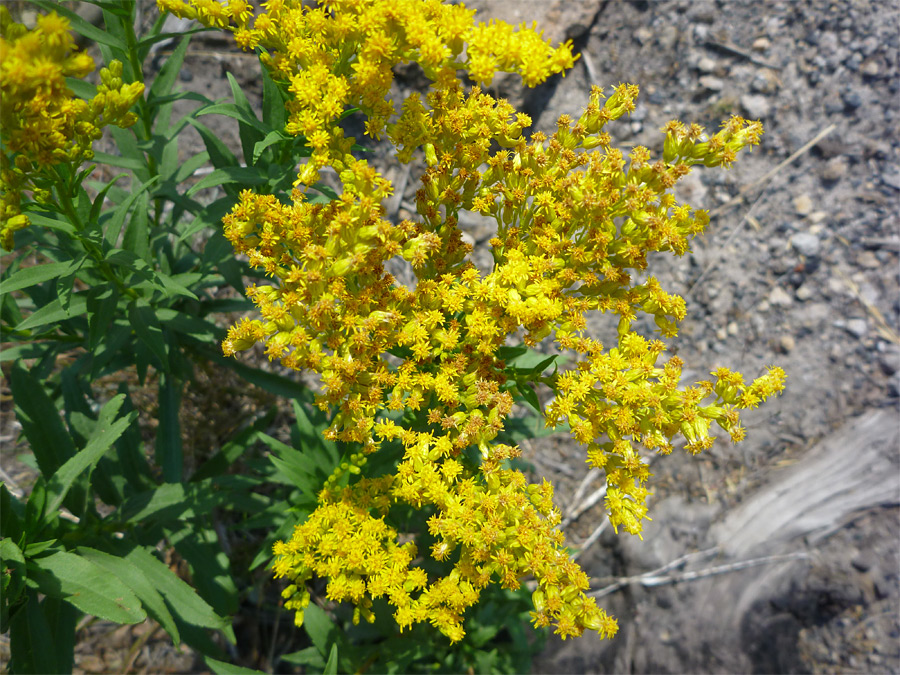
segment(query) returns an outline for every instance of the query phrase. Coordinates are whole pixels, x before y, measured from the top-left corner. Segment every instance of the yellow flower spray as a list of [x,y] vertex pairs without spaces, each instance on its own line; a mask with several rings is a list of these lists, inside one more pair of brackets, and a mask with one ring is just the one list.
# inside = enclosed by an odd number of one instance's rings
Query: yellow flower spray
[[128,109],[143,95],[143,83],[123,84],[122,79],[122,63],[115,61],[101,71],[101,82],[93,99],[85,100],[76,97],[66,83],[65,77],[82,78],[95,69],[93,59],[84,52],[75,52],[68,20],[54,13],[39,16],[34,30],[14,22],[5,6],[0,6],[0,89],[4,93],[0,111],[0,138],[3,148],[0,158],[0,246],[9,251],[14,247],[14,232],[28,226],[29,218],[21,212],[22,191],[32,191],[37,202],[47,198],[46,190],[36,183],[43,174],[62,164],[76,167],[93,157],[92,143],[101,137],[103,127],[111,124],[125,128],[134,124],[138,118]]
[[[710,447],[713,422],[737,442],[745,435],[738,414],[783,389],[784,372],[775,367],[748,386],[738,374],[720,368],[711,380],[680,389],[681,359],[661,360],[665,346],[630,331],[638,311],[653,316],[663,337],[674,336],[686,310],[683,298],[665,292],[655,278],[635,280],[654,250],[682,255],[708,222],[707,214],[676,202],[669,189],[695,165],[728,166],[742,148],[758,143],[762,125],[733,116],[711,137],[696,125],[667,124],[663,157],[655,162],[642,146],[625,156],[613,146],[604,125],[633,110],[638,87],[593,88],[588,106],[576,120],[563,114],[553,135],[522,136],[532,120],[481,90],[498,71],[519,73],[529,87],[574,65],[570,43],[554,48],[533,29],[496,22],[473,24],[474,11],[433,0],[331,0],[310,9],[297,0],[268,0],[256,15],[246,0],[158,0],[159,8],[232,31],[239,46],[260,51],[262,62],[289,93],[287,133],[304,137],[312,156],[299,170],[290,204],[247,190],[224,221],[226,237],[275,283],[246,289],[261,314],[232,326],[222,348],[227,356],[262,342],[269,357],[293,369],[309,369],[321,377],[320,407],[338,411],[327,437],[359,448],[326,481],[315,510],[288,541],[275,544],[275,574],[291,581],[283,595],[299,626],[311,598],[305,583],[314,577],[326,578],[328,599],[355,603],[355,619],[373,620],[373,599],[386,598],[401,629],[428,621],[455,642],[463,638],[462,616],[491,582],[515,590],[529,574],[535,578],[533,622],[568,637],[590,630],[608,638],[618,625],[587,595],[588,577],[566,553],[551,484],[532,485],[508,463],[520,450],[495,441],[513,407],[512,384],[498,350],[516,337],[532,346],[547,338],[578,357],[575,369],[538,379],[556,394],[546,413],[548,426],[568,423],[591,465],[605,470],[609,487],[605,503],[613,526],[638,535],[646,510],[648,468],[638,449],[671,453],[673,436],[682,433],[692,454]],[[385,219],[382,204],[393,186],[365,161],[354,157],[338,121],[352,107],[365,113],[367,134],[392,140],[401,163],[423,155],[427,164],[416,198],[418,218],[395,225]],[[457,222],[464,209],[495,220],[492,272],[482,275],[471,262]],[[415,61],[434,83],[424,100],[413,94],[396,111],[389,97],[393,65]],[[433,546],[422,552],[385,521],[395,504],[426,510]],[[585,335],[585,315],[594,309],[617,316],[619,340],[611,350]],[[343,186],[340,197],[324,205],[306,199],[323,166],[335,169]],[[400,443],[404,453],[393,474],[367,476],[366,463],[383,445]],[[415,289],[400,285],[385,268],[396,256],[409,261],[416,275]],[[425,555],[450,565],[444,576],[429,575],[422,566]],[[462,69],[477,85],[467,92],[456,74]]]

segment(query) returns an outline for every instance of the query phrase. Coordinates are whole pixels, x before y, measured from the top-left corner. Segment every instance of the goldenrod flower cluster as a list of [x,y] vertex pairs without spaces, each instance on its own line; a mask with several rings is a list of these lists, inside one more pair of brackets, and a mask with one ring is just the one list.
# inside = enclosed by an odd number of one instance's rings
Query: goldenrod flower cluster
[[[305,583],[314,576],[328,578],[327,597],[356,604],[356,619],[372,620],[372,599],[385,597],[400,627],[429,621],[454,641],[463,637],[462,616],[489,582],[516,589],[528,574],[536,579],[534,624],[555,626],[561,636],[578,636],[587,628],[609,638],[617,624],[585,594],[589,580],[566,553],[550,484],[532,485],[508,464],[519,450],[496,440],[513,408],[512,382],[498,350],[512,340],[534,345],[548,337],[577,356],[577,368],[539,379],[556,394],[546,412],[548,424],[568,423],[592,465],[606,470],[611,522],[634,534],[641,531],[649,473],[638,449],[670,453],[674,435],[685,435],[690,453],[710,447],[712,421],[737,441],[743,437],[738,412],[782,390],[784,373],[776,367],[750,385],[724,368],[713,373],[716,380],[681,389],[678,357],[660,363],[665,345],[630,331],[638,311],[653,316],[663,336],[674,336],[686,310],[682,298],[665,292],[654,276],[638,281],[653,251],[687,252],[690,238],[703,231],[709,216],[675,200],[669,189],[696,164],[728,166],[742,148],[758,143],[762,125],[734,117],[710,137],[697,125],[668,124],[663,159],[652,161],[648,149],[636,146],[627,156],[613,146],[604,125],[633,110],[638,88],[624,84],[607,91],[596,86],[580,118],[560,117],[555,134],[522,136],[531,119],[476,86],[466,92],[455,73],[464,68],[475,82],[488,82],[495,71],[517,71],[530,86],[573,64],[569,45],[552,50],[534,31],[498,23],[473,26],[471,11],[430,0],[368,0],[323,2],[315,10],[287,0],[266,1],[267,12],[252,16],[245,2],[158,0],[160,6],[233,31],[239,45],[262,48],[264,62],[291,91],[289,133],[302,134],[313,149],[312,161],[301,168],[290,204],[247,190],[224,222],[226,237],[275,283],[246,289],[261,314],[233,325],[223,346],[226,356],[263,342],[267,354],[292,369],[309,369],[321,377],[320,407],[338,412],[326,436],[358,447],[329,478],[309,519],[275,547],[277,576],[292,580],[284,595],[300,623],[310,598]],[[385,219],[382,204],[392,186],[365,161],[353,157],[337,121],[349,106],[365,111],[370,133],[383,133],[396,145],[400,162],[422,155],[428,163],[415,199],[419,217],[394,225]],[[484,275],[472,263],[457,223],[463,209],[494,219],[493,269]],[[435,82],[426,97],[410,96],[397,112],[386,97],[394,64],[415,60]],[[428,550],[420,551],[389,523],[391,509],[406,505],[428,512]],[[617,316],[620,340],[609,350],[584,334],[586,313],[597,310]],[[311,184],[325,165],[335,168],[344,191],[328,204],[309,202],[300,186]],[[369,477],[364,470],[372,454],[398,447],[404,452],[393,474]],[[417,276],[414,289],[401,285],[385,268],[397,257],[408,261]],[[427,574],[425,558],[448,563],[446,575]]]
[[103,126],[113,124],[124,128],[133,125],[137,119],[129,109],[143,93],[143,83],[123,84],[122,79],[122,64],[115,61],[101,71],[101,83],[94,98],[88,101],[76,97],[66,84],[65,77],[82,78],[95,69],[93,59],[85,53],[75,51],[68,20],[54,13],[39,16],[34,30],[14,22],[5,6],[0,6],[0,88],[3,98],[0,108],[0,138],[4,146],[0,158],[0,245],[9,251],[13,246],[13,233],[29,225],[28,217],[21,213],[22,190],[36,191],[34,180],[49,167],[64,163],[75,167],[92,157],[91,143],[101,137]]

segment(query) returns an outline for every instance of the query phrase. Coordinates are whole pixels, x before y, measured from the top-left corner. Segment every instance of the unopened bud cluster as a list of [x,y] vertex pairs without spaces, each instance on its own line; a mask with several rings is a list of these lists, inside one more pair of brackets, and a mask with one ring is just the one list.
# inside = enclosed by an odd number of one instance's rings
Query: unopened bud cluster
[[[473,25],[471,10],[433,0],[333,0],[312,9],[295,0],[269,0],[266,12],[253,15],[245,1],[157,0],[162,8],[231,30],[244,48],[261,48],[265,65],[289,90],[287,133],[304,136],[313,156],[300,170],[290,204],[247,190],[224,222],[226,237],[274,282],[246,289],[260,313],[231,327],[223,346],[228,356],[262,342],[270,358],[321,376],[320,407],[337,411],[326,437],[356,446],[318,494],[318,507],[287,541],[275,545],[275,573],[292,581],[284,596],[301,624],[312,577],[326,577],[328,598],[356,604],[356,619],[372,620],[373,600],[386,597],[401,628],[428,621],[455,641],[463,638],[462,616],[491,582],[515,590],[529,574],[535,578],[533,621],[566,637],[592,630],[607,638],[616,632],[616,623],[586,595],[589,579],[567,555],[549,482],[534,486],[508,464],[520,451],[496,440],[513,408],[512,382],[500,349],[517,336],[530,346],[547,338],[576,357],[576,368],[537,379],[556,394],[546,413],[549,426],[567,422],[591,465],[604,469],[609,486],[606,504],[613,525],[638,534],[645,516],[648,470],[639,449],[669,453],[674,435],[683,434],[693,454],[711,446],[713,422],[736,442],[744,438],[738,412],[782,390],[784,373],[776,367],[748,386],[739,375],[721,368],[711,381],[680,387],[681,360],[663,357],[664,345],[630,330],[638,312],[653,316],[662,336],[673,336],[685,314],[684,299],[666,292],[654,277],[638,280],[655,250],[682,255],[708,222],[707,213],[676,202],[669,189],[695,165],[728,166],[740,149],[758,142],[762,125],[733,117],[712,137],[696,126],[666,125],[664,158],[653,161],[647,148],[635,147],[627,156],[613,146],[604,125],[633,110],[637,87],[593,88],[588,106],[578,118],[560,117],[555,133],[524,135],[532,120],[479,88],[464,89],[456,74],[463,69],[475,83],[489,83],[495,71],[517,72],[531,86],[573,65],[570,44],[553,49],[533,30],[499,23]],[[381,207],[393,186],[365,161],[354,157],[337,119],[350,107],[367,114],[367,132],[391,139],[402,163],[422,156],[427,166],[416,196],[417,218],[392,224]],[[462,210],[491,217],[498,229],[490,244],[495,266],[487,275],[474,267],[457,223]],[[426,97],[409,96],[396,111],[388,96],[393,64],[417,61],[434,83]],[[423,551],[389,523],[399,506],[431,512]],[[334,168],[343,184],[341,196],[327,204],[312,202],[305,191],[325,165]],[[585,335],[586,314],[597,311],[615,316],[619,339],[610,349]],[[397,448],[403,453],[392,473],[371,476],[367,467],[374,454]],[[398,256],[411,264],[417,279],[414,289],[401,285],[385,268]],[[448,564],[443,575],[425,573],[424,557]]]

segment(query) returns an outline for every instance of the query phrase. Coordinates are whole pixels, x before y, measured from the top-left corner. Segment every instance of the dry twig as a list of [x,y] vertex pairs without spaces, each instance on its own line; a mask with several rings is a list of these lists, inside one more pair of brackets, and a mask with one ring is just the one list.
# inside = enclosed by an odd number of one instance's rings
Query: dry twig
[[655,570],[635,576],[619,578],[614,583],[588,594],[596,599],[613,593],[628,585],[635,583],[645,587],[652,587],[672,584],[687,581],[692,581],[712,576],[738,571],[756,566],[809,558],[810,554],[806,550],[787,554],[766,556],[744,560],[694,571],[683,572],[674,574],[662,574],[665,572],[686,563],[688,558],[717,551],[717,549],[709,549],[677,559]]

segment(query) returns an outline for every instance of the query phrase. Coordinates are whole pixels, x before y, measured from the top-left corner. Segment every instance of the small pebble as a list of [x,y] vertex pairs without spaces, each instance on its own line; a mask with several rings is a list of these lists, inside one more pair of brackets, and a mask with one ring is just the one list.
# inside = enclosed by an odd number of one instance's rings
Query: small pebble
[[849,163],[846,157],[842,156],[838,156],[831,159],[827,162],[821,174],[822,180],[829,183],[835,182],[841,179],[847,172],[849,167]]
[[786,354],[791,352],[795,348],[796,344],[794,337],[790,335],[784,335],[779,339],[779,343],[778,345],[781,352]]
[[793,204],[795,211],[798,215],[804,216],[810,214],[814,207],[813,201],[809,195],[804,193],[798,196],[793,200]]
[[892,375],[900,371],[900,351],[894,350],[885,352],[879,355],[878,362],[881,369],[887,375]]
[[856,91],[847,91],[842,94],[842,100],[846,108],[850,110],[855,110],[861,107],[863,103],[862,99]]
[[727,327],[727,332],[729,336],[736,336],[739,332],[739,327],[736,321],[731,321]]
[[698,61],[697,66],[698,70],[703,73],[712,73],[716,70],[717,66],[716,62],[712,59],[706,56],[704,56]]
[[792,305],[793,301],[790,295],[785,290],[780,287],[775,287],[770,293],[768,297],[768,301],[771,306],[778,307],[787,307]]
[[860,338],[864,337],[868,331],[868,323],[865,319],[859,318],[847,320],[844,327],[849,333],[855,337]]
[[900,190],[900,171],[895,167],[891,167],[882,173],[881,179],[884,184],[896,190]]
[[809,215],[808,219],[812,224],[817,225],[821,223],[827,219],[829,214],[825,211],[816,211]]
[[804,232],[802,232],[794,235],[791,239],[791,245],[794,250],[808,258],[816,257],[820,251],[821,243],[819,239],[816,235]]
[[758,37],[752,44],[752,49],[756,51],[763,52],[767,50],[771,45],[771,41],[766,37]]
[[769,114],[771,109],[771,105],[767,97],[759,94],[746,94],[740,98],[741,105],[747,113],[748,117],[754,120],[765,119]]
[[870,60],[863,63],[860,69],[860,71],[864,76],[869,77],[875,77],[879,74],[880,70],[879,66],[876,60]]
[[706,75],[699,78],[699,84],[706,90],[715,92],[723,90],[724,82],[720,78],[710,75]]
[[653,38],[653,33],[650,29],[645,26],[642,26],[635,31],[633,35],[639,44],[643,45],[651,42]]
[[805,301],[809,300],[814,294],[814,292],[809,283],[800,286],[795,292],[795,296],[798,300]]
[[871,251],[861,251],[857,256],[856,262],[860,266],[867,269],[876,269],[882,266],[876,255]]

